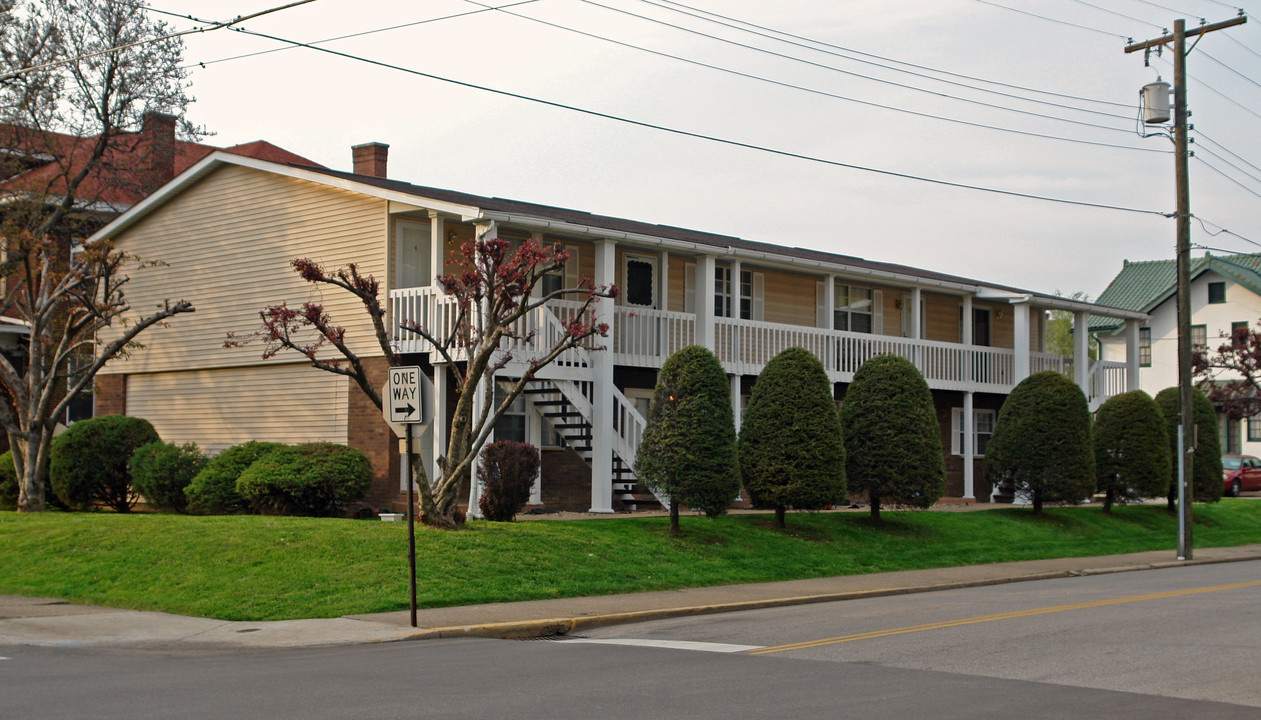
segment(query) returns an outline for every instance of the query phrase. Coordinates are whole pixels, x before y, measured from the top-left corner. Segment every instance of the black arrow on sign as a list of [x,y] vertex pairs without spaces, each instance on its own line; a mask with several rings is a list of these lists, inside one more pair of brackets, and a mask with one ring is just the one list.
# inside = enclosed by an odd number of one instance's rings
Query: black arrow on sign
[[[405,408],[401,408],[397,407],[394,408],[394,413],[397,414],[403,413],[405,417],[412,415],[417,409],[409,403]],[[404,410],[406,411],[404,414]]]

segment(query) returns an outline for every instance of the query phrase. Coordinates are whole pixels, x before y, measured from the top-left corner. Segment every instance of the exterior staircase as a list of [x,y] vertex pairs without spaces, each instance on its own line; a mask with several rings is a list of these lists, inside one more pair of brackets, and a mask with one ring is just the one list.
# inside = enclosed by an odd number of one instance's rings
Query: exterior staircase
[[[523,396],[543,418],[547,420],[566,445],[577,453],[591,467],[594,452],[591,402],[592,382],[555,379],[535,379],[523,392]],[[613,387],[615,397],[612,494],[627,510],[668,507],[668,499],[640,489],[633,468],[634,459],[645,424],[644,420],[620,391]]]

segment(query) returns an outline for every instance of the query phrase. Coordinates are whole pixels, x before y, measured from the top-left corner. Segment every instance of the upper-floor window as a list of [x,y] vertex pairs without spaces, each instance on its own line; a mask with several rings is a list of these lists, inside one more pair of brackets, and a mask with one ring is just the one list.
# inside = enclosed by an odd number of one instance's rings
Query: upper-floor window
[[1225,282],[1210,282],[1208,285],[1208,302],[1211,304],[1220,304],[1226,302],[1226,291]]
[[753,272],[741,269],[738,287],[734,287],[731,268],[720,266],[715,269],[715,283],[714,312],[716,317],[733,317],[733,303],[738,303],[739,319],[753,319]]
[[1207,349],[1207,330],[1206,325],[1191,325],[1191,341],[1193,348]]
[[1150,367],[1152,360],[1151,331],[1151,327],[1140,327],[1139,332],[1138,350],[1140,367]]
[[839,284],[835,285],[834,314],[834,329],[844,331],[864,333],[873,333],[873,322],[874,308],[871,289]]

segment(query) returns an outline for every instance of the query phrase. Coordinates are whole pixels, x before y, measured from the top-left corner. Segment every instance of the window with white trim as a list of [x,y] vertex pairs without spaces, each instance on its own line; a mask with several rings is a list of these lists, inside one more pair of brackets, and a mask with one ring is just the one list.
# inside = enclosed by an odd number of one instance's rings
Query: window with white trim
[[[747,270],[741,270],[739,284],[736,288],[732,281],[732,275],[730,266],[717,266],[715,272],[715,284],[714,307],[715,317],[733,317],[733,307],[738,309],[740,319],[753,320],[762,320],[764,301],[763,274]],[[685,286],[687,292],[694,292],[690,286]],[[689,264],[689,278],[693,266]],[[686,308],[691,303],[684,303]]]
[[[494,424],[494,440],[499,441],[527,442],[526,429],[527,411],[525,398],[519,395]],[[496,409],[502,403],[508,394],[501,385],[496,384],[494,399]]]
[[[989,441],[992,436],[996,420],[996,411],[991,409],[973,409],[974,457],[984,457],[985,451]],[[963,408],[952,408],[951,453],[955,455],[963,455],[964,445]]]
[[835,285],[834,306],[834,330],[872,334],[874,326],[874,307],[871,289],[840,284]]

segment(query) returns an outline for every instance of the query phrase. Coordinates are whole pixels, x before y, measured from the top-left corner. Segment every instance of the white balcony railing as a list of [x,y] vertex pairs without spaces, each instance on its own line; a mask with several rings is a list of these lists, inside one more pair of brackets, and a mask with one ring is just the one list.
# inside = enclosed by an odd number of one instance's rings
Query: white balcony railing
[[[1012,349],[986,347],[728,318],[714,318],[715,353],[730,374],[757,374],[778,353],[790,347],[803,347],[819,357],[833,382],[848,382],[866,359],[882,353],[894,353],[916,364],[932,389],[1007,393],[1015,384],[1015,355]],[[659,367],[670,354],[697,341],[696,318],[694,314],[616,306],[613,330],[608,338],[593,338],[589,346],[612,352],[617,365]],[[429,287],[390,291],[391,319],[397,329],[402,321],[414,320],[441,336],[450,331],[457,309],[452,299]],[[527,360],[534,352],[550,344],[582,307],[580,302],[556,301],[521,320],[520,334],[534,333],[534,341],[516,348],[505,344],[519,360]],[[1097,363],[1092,367],[1089,394],[1092,400],[1125,392],[1125,365],[1121,363]],[[1054,353],[1035,352],[1030,354],[1030,373],[1047,370],[1070,372],[1069,364]],[[421,353],[433,350],[417,335],[404,330],[396,330],[397,348],[404,353]],[[575,352],[572,357],[563,358],[560,364],[575,369],[586,367]]]

